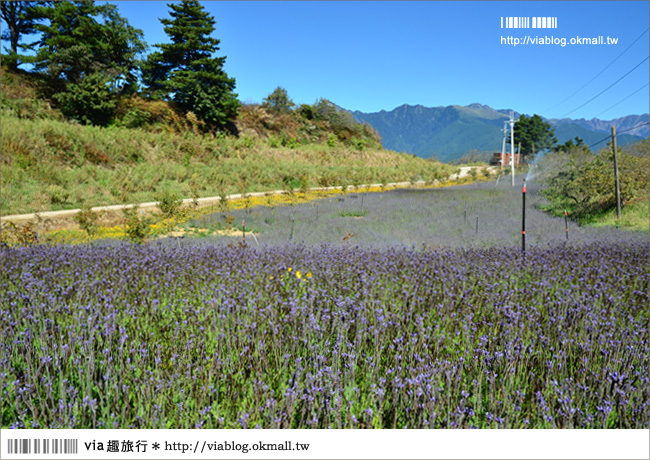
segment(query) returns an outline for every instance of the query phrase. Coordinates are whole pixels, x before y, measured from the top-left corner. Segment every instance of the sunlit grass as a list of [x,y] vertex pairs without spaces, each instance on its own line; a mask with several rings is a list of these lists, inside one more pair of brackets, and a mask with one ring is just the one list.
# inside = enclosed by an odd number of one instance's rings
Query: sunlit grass
[[650,230],[650,200],[647,196],[638,198],[624,206],[621,211],[621,217],[620,221],[617,217],[616,209],[609,210],[605,213],[598,216],[594,216],[590,224],[596,227],[602,227],[606,226],[623,228],[631,230]]

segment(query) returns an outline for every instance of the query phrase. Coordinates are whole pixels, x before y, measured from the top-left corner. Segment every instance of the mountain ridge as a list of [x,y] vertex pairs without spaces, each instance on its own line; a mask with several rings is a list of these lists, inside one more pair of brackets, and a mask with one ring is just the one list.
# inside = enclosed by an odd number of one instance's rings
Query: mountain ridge
[[[473,103],[466,106],[455,105],[432,107],[418,105],[403,104],[389,111],[383,110],[371,113],[348,110],[357,121],[368,123],[379,132],[384,148],[411,153],[424,158],[434,157],[446,162],[453,161],[472,150],[479,152],[501,151],[503,122],[508,120],[511,112],[517,120],[521,113],[511,109],[496,109],[480,103]],[[612,120],[602,120],[595,118],[591,120],[555,119],[541,118],[552,124],[560,144],[577,136],[583,138],[587,144],[595,144],[602,140],[603,134],[611,132],[611,126],[615,126],[618,131],[627,131],[616,138],[620,146],[637,141],[649,135],[648,125],[636,126],[648,121],[649,114],[623,116]]]

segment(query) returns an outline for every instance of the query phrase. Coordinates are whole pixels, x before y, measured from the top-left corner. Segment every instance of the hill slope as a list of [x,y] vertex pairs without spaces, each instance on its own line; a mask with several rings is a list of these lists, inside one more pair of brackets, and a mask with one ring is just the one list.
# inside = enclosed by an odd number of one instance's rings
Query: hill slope
[[328,103],[317,107],[308,106],[288,113],[272,113],[259,106],[242,106],[235,124],[239,135],[220,133],[204,133],[192,114],[180,115],[165,103],[134,97],[121,101],[123,115],[110,127],[85,126],[67,121],[58,111],[39,97],[36,84],[26,75],[12,74],[3,69],[1,77],[2,86],[1,151],[2,173],[0,177],[2,191],[0,211],[3,215],[94,206],[156,201],[156,197],[165,192],[187,198],[315,186],[333,186],[418,180],[430,181],[448,176],[454,172],[454,167],[383,149],[375,132],[368,126],[355,123],[350,114],[342,114]]

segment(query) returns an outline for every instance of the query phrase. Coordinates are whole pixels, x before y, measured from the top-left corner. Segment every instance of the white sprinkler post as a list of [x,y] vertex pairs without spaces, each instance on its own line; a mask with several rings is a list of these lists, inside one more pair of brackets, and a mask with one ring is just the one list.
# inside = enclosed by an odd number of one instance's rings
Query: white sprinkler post
[[502,152],[501,153],[501,170],[502,172],[504,167],[505,153],[505,149],[507,134],[508,129],[507,126],[507,122],[504,121],[504,126],[502,130],[503,132]]
[[515,185],[515,173],[514,150],[514,122],[513,113],[511,112],[510,116],[510,120],[511,148],[511,167],[512,187],[516,186]]

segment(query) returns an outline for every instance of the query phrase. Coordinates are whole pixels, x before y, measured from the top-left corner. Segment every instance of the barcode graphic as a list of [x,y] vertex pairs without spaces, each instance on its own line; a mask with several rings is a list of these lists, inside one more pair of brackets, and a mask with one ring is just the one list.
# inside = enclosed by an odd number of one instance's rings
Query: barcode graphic
[[78,454],[78,439],[8,439],[8,454]]
[[557,28],[557,17],[501,17],[501,28]]

